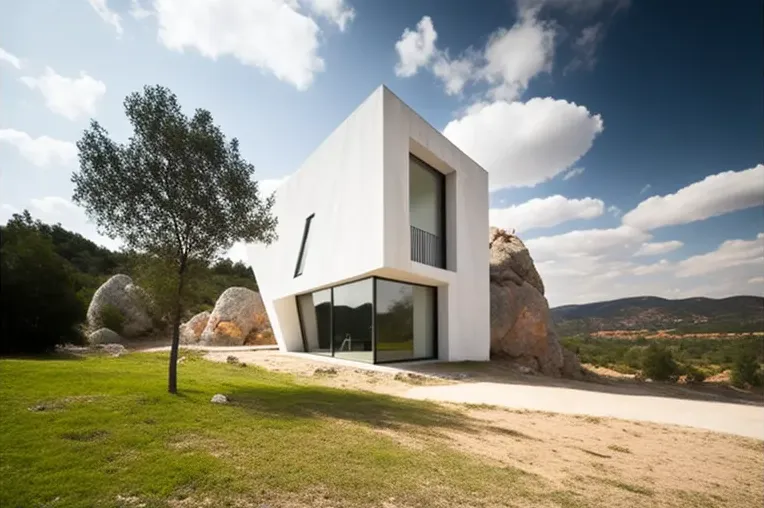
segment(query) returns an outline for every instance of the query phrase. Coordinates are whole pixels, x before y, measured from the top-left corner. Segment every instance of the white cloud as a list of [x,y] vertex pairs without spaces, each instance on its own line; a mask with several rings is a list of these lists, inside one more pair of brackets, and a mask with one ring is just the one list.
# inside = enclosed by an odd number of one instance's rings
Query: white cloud
[[480,51],[469,48],[455,59],[450,58],[448,49],[440,51],[436,46],[437,34],[430,16],[424,16],[413,30],[407,27],[395,45],[399,58],[395,68],[396,75],[400,77],[414,76],[420,68],[427,68],[444,83],[446,94],[453,95],[460,93],[469,81],[485,81],[489,86],[489,95],[494,99],[514,100],[526,89],[531,79],[543,72],[551,72],[554,53],[555,30],[553,24],[536,19],[537,9],[525,9],[520,11],[517,22],[509,28],[500,28],[491,34],[485,47]]
[[443,53],[436,58],[433,64],[432,69],[433,74],[442,80],[445,86],[446,95],[455,95],[461,93],[464,87],[473,74],[475,63],[473,58],[469,57],[464,57],[459,59],[453,60],[449,58],[447,53]]
[[152,11],[144,7],[140,0],[131,0],[130,10],[129,12],[131,16],[135,19],[140,20],[150,17],[153,13]]
[[324,17],[335,23],[339,27],[340,31],[344,31],[349,23],[354,19],[355,15],[354,9],[346,4],[344,0],[301,0],[307,5],[310,10],[316,14]]
[[755,239],[751,240],[734,239],[723,242],[716,250],[703,254],[690,257],[678,263],[677,277],[690,277],[712,273],[739,266],[756,266],[757,273],[764,273],[764,233],[759,233]]
[[635,267],[632,271],[635,275],[641,276],[650,274],[661,273],[669,271],[675,268],[669,261],[663,259],[658,262],[652,264],[646,265],[640,265]]
[[0,47],[0,61],[4,61],[8,63],[17,69],[21,69],[21,63],[20,59],[16,56],[7,51]]
[[532,199],[524,203],[506,208],[489,210],[490,224],[494,226],[510,230],[525,231],[535,228],[552,227],[571,220],[595,218],[603,214],[604,204],[601,200],[588,197],[581,199],[569,199],[560,195],[555,195],[550,197]]
[[13,129],[0,129],[0,142],[8,143],[16,147],[21,155],[37,166],[45,166],[55,164],[61,164],[68,165],[75,161],[77,157],[77,149],[75,144],[70,142],[60,140],[45,136],[33,138],[27,133]]
[[645,193],[650,190],[651,186],[652,185],[648,183],[643,187],[642,188],[639,193],[640,195]]
[[729,171],[709,176],[702,180],[691,184],[672,194],[664,196],[653,196],[641,202],[638,206],[623,217],[623,223],[635,227],[648,230],[666,226],[685,224],[744,209],[764,205],[764,165],[760,164],[753,168],[737,172]]
[[566,101],[549,98],[534,98],[525,103],[500,101],[471,108],[464,116],[448,123],[443,131],[445,136],[488,171],[491,189],[532,186],[550,179],[572,166],[590,149],[595,138],[604,129],[601,116],[591,114],[586,108]]
[[684,244],[680,241],[667,241],[665,242],[659,242],[643,243],[639,249],[635,252],[634,256],[650,256],[664,254],[681,248]]
[[110,9],[107,4],[107,0],[88,0],[89,4],[96,12],[102,20],[108,24],[113,26],[117,33],[118,38],[124,32],[121,24],[121,17],[115,12]]
[[631,253],[635,247],[650,239],[649,234],[627,226],[619,226],[618,228],[604,229],[575,230],[559,235],[533,238],[525,242],[534,257],[543,260],[563,259],[581,257],[597,257],[609,255],[613,256],[622,253]]
[[[202,0],[155,0],[154,7],[159,27],[159,40],[167,48],[181,52],[187,48],[195,49],[205,57],[215,59],[225,56],[232,56],[242,63],[270,72],[277,78],[293,85],[300,90],[305,90],[312,84],[315,74],[324,70],[324,61],[318,54],[320,43],[321,30],[312,18],[300,12],[295,2],[283,0],[220,0],[213,2]],[[313,5],[345,5],[337,2],[314,2]]]
[[75,120],[82,116],[95,115],[97,102],[102,98],[106,91],[106,86],[103,82],[93,78],[83,71],[78,78],[68,78],[60,75],[48,66],[44,73],[38,78],[26,76],[19,79],[31,89],[38,89],[45,99],[46,105],[50,110],[71,120]]
[[484,53],[486,64],[482,71],[482,77],[492,85],[491,96],[496,99],[514,100],[524,92],[532,78],[543,72],[551,72],[554,53],[555,31],[553,25],[537,20],[535,10],[521,11],[518,22],[509,29],[499,29],[490,37]]
[[603,23],[600,22],[583,28],[580,34],[575,40],[573,44],[573,50],[576,55],[570,63],[565,68],[565,73],[582,68],[588,70],[593,69],[596,64],[596,52],[604,37],[605,32]]
[[395,74],[400,77],[409,77],[414,75],[418,72],[419,68],[427,66],[436,53],[435,42],[437,38],[437,34],[434,28],[432,20],[429,16],[424,16],[418,23],[415,30],[405,28],[401,38],[396,42],[395,47],[398,54],[399,60],[395,67]]
[[563,178],[563,180],[568,180],[576,176],[578,176],[584,173],[585,169],[584,167],[575,167],[564,173]]
[[622,211],[620,208],[614,205],[610,205],[607,209],[608,213],[610,213],[612,216],[617,218],[621,215]]
[[0,223],[5,224],[10,216],[21,212],[19,209],[12,205],[5,203],[0,205],[0,217],[2,220]]

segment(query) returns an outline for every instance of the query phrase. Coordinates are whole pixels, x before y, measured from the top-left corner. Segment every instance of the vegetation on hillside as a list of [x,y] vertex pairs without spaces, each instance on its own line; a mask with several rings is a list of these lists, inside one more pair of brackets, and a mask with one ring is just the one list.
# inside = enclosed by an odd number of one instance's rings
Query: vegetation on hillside
[[[12,217],[5,226],[0,225],[2,275],[0,279],[1,291],[2,332],[0,352],[35,352],[52,348],[55,344],[68,342],[75,343],[83,341],[78,328],[83,323],[88,306],[96,289],[114,274],[121,273],[131,276],[139,285],[144,285],[155,298],[156,280],[162,280],[163,274],[149,256],[132,251],[115,252],[98,245],[79,234],[69,231],[58,224],[50,225],[35,219],[27,211]],[[203,310],[211,310],[220,294],[229,287],[240,286],[257,291],[257,285],[252,268],[223,257],[210,265],[194,260],[192,264],[195,276],[185,296],[187,304],[187,317]]]

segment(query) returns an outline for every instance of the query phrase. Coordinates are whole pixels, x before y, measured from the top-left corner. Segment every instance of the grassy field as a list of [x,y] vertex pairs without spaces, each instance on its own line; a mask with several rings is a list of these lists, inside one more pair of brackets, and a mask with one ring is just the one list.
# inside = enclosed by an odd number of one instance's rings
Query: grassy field
[[[377,430],[406,425],[424,432],[466,424],[461,414],[439,406],[380,395],[299,384],[291,377],[258,369],[216,364],[193,358],[180,365],[180,396],[165,394],[166,357],[158,355],[131,355],[119,358],[4,360],[0,361],[0,400],[4,409],[0,414],[0,506],[156,506],[380,506],[387,501],[392,506],[504,505],[514,498],[535,500],[544,505],[544,497],[559,495],[541,490],[538,481],[516,469],[494,466],[447,448],[418,450],[407,449]],[[213,405],[208,400],[218,391],[231,397],[230,405]]]
[[[180,396],[165,393],[166,355],[132,354],[118,358],[94,357],[83,359],[0,359],[0,506],[5,507],[248,507],[374,507],[393,508],[470,506],[475,507],[553,507],[626,506],[759,506],[763,495],[757,480],[762,466],[761,441],[635,422],[468,407],[449,407],[368,392],[338,389],[320,385],[320,380],[271,372],[255,367],[214,363],[183,353],[188,359],[179,365]],[[227,406],[209,403],[215,392],[230,396]]]

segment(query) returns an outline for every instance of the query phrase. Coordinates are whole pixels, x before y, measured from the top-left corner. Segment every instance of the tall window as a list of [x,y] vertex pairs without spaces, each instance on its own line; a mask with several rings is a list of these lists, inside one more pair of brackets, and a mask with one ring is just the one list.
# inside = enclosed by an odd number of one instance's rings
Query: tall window
[[307,258],[307,249],[309,245],[310,233],[310,228],[312,220],[314,216],[313,214],[306,218],[301,245],[295,271],[294,277],[300,276],[303,272],[306,256]]
[[409,183],[411,238],[411,252],[412,260],[433,266],[445,268],[445,175],[436,170],[414,156],[410,154],[409,175]]

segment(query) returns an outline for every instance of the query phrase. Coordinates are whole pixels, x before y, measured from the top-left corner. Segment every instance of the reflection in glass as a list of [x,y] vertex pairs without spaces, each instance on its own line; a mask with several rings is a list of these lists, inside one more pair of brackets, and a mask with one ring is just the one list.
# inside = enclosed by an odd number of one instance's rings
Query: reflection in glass
[[297,300],[303,331],[306,351],[325,354],[330,354],[331,348],[331,290],[327,289],[309,294],[297,296]]
[[422,286],[418,286],[379,279],[377,283],[377,293],[376,322],[377,330],[376,341],[378,362],[397,361],[421,358],[429,358],[434,356],[435,336],[435,288]]
[[367,362],[373,362],[373,319],[373,278],[339,286],[333,288],[334,296],[333,318],[334,352],[335,357]]

